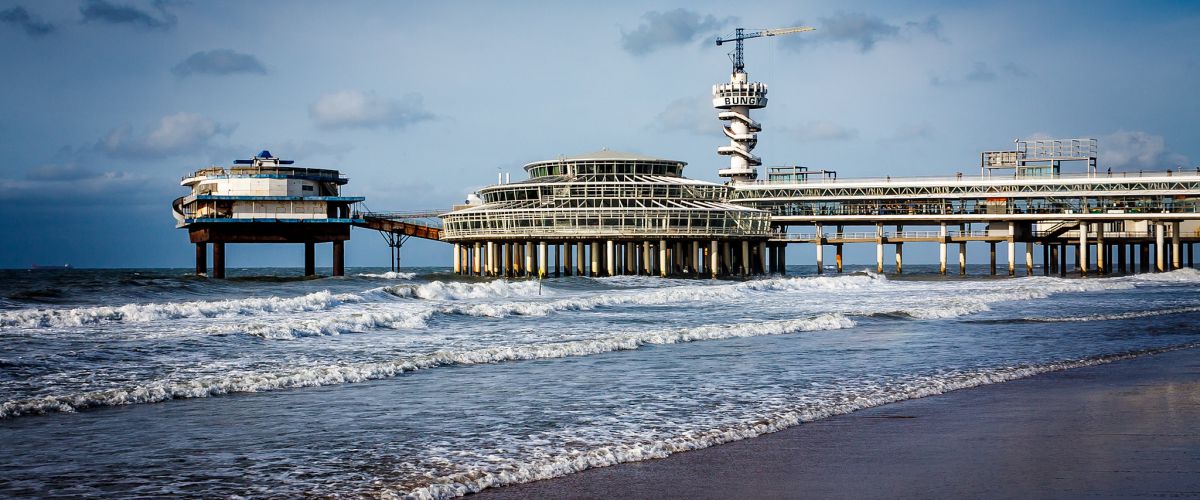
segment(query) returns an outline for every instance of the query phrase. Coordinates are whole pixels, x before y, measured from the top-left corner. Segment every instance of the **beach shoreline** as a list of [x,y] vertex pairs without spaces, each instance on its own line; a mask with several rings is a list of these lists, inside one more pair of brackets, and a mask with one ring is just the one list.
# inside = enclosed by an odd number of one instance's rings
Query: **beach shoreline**
[[485,490],[477,495],[488,498],[631,498],[958,497],[998,497],[1159,496],[1200,496],[1200,430],[1193,424],[1200,421],[1200,349],[1183,349],[1098,365],[1042,374],[1023,379],[894,403],[808,423],[766,435],[658,459],[593,469],[554,479]]

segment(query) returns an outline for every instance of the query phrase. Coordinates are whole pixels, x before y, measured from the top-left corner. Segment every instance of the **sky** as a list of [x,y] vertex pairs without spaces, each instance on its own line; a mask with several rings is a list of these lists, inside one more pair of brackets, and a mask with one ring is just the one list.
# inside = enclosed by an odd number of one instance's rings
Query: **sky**
[[[769,165],[798,165],[836,170],[840,177],[938,175],[977,171],[980,151],[1011,148],[1015,138],[1097,137],[1101,169],[1145,170],[1200,166],[1200,2],[1021,1],[558,2],[0,0],[0,111],[0,268],[69,263],[77,267],[189,267],[195,258],[185,230],[175,229],[169,202],[187,193],[179,178],[208,165],[224,165],[266,149],[301,166],[339,169],[351,178],[343,193],[366,197],[369,209],[380,211],[446,209],[505,172],[522,179],[524,163],[607,148],[687,161],[686,176],[714,181],[728,160],[715,152],[725,141],[710,101],[711,85],[728,81],[730,46],[715,47],[714,38],[740,27],[755,29],[807,25],[815,32],[746,41],[746,66],[751,79],[770,85],[770,106],[753,114],[764,126],[756,152]],[[229,267],[302,265],[302,245],[232,245],[227,250]],[[355,229],[347,249],[347,266],[384,266],[388,250],[377,233]],[[450,245],[413,239],[404,248],[404,265],[450,265]],[[849,250],[848,261],[873,262],[873,247]],[[812,249],[794,249],[789,263],[808,261]],[[330,245],[319,245],[318,264],[328,266]],[[912,254],[908,262],[931,261],[933,252]]]

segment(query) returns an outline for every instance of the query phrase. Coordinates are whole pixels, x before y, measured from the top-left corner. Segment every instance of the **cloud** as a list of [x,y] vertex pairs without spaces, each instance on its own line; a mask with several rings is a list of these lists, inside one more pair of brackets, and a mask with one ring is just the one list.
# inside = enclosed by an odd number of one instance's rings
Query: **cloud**
[[961,78],[949,77],[949,78],[936,75],[930,76],[930,84],[936,86],[948,86],[963,83],[985,83],[999,81],[1002,77],[1013,78],[1027,78],[1032,76],[1032,72],[1025,68],[1013,62],[1008,62],[1000,66],[999,71],[992,68],[987,62],[975,61],[970,68]]
[[1098,138],[1099,156],[1099,163],[1101,167],[1124,168],[1134,167],[1139,168],[1175,168],[1188,166],[1190,162],[1187,157],[1167,150],[1165,139],[1161,136],[1141,131],[1132,131],[1121,130]]
[[309,109],[310,115],[320,127],[329,129],[342,128],[401,128],[421,122],[433,119],[433,115],[424,110],[422,97],[418,94],[409,94],[398,100],[387,99],[369,91],[345,90],[322,95]]
[[[819,18],[816,24],[816,31],[783,38],[780,42],[781,46],[795,50],[820,44],[850,44],[863,53],[873,50],[877,44],[887,41],[900,41],[907,40],[914,36],[929,36],[943,42],[949,42],[942,34],[942,24],[938,16],[930,16],[920,21],[911,21],[900,24],[889,22],[880,17],[860,12],[846,12],[842,11],[830,17]],[[795,26],[805,25],[804,21],[796,21]]]
[[636,56],[642,56],[659,49],[671,46],[684,45],[692,42],[702,35],[715,31],[737,19],[733,17],[718,19],[711,15],[704,15],[682,8],[664,12],[653,11],[647,12],[642,16],[643,22],[632,32],[621,31],[621,45],[624,50]]
[[909,31],[930,36],[939,41],[948,43],[949,41],[943,34],[941,21],[936,15],[932,15],[921,21],[911,21],[905,23],[905,29]]
[[53,181],[70,180],[90,179],[104,175],[100,172],[83,168],[73,163],[65,164],[44,164],[31,168],[26,174],[25,179],[32,181]]
[[49,206],[53,207],[110,204],[115,199],[121,199],[124,204],[162,203],[162,198],[154,192],[161,187],[144,175],[117,171],[103,172],[82,168],[72,164],[38,166],[30,170],[24,178],[0,178],[0,202],[20,202],[25,207]]
[[984,62],[975,62],[971,70],[966,74],[964,78],[966,81],[979,82],[988,82],[996,80],[997,74]]
[[55,30],[55,26],[51,24],[35,18],[22,6],[17,6],[1,11],[0,12],[0,23],[6,23],[22,28],[30,37],[39,37],[49,34]]
[[786,127],[785,130],[793,137],[802,142],[816,142],[839,141],[851,140],[858,136],[858,131],[829,121],[811,121],[796,127]]
[[162,117],[155,126],[143,135],[135,136],[131,125],[126,124],[116,128],[97,143],[96,148],[114,157],[133,158],[159,158],[194,152],[212,145],[211,141],[218,136],[227,136],[236,128],[235,124],[221,124],[199,114],[193,113],[182,112]]
[[706,96],[675,99],[670,103],[655,117],[653,122],[660,130],[669,132],[679,131],[702,135],[714,135],[719,133],[719,124],[717,120],[715,111],[711,108],[711,100]]
[[93,21],[114,24],[126,24],[149,29],[170,29],[175,25],[177,20],[175,15],[167,10],[169,2],[165,0],[155,0],[151,5],[154,13],[131,6],[111,3],[106,0],[86,0],[80,8],[84,23]]
[[226,75],[238,73],[263,74],[267,73],[265,66],[253,55],[236,52],[230,49],[216,49],[196,52],[172,68],[171,72],[180,77],[184,77],[196,74],[221,75]]

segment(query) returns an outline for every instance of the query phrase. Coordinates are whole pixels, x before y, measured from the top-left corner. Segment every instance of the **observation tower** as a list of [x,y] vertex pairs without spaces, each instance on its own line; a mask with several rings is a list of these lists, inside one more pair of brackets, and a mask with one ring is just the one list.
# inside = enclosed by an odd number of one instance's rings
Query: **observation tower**
[[730,168],[718,170],[719,176],[729,178],[732,183],[751,181],[757,179],[757,166],[762,165],[762,159],[751,154],[757,143],[757,133],[762,130],[762,125],[750,118],[750,110],[764,108],[767,104],[767,84],[749,81],[743,58],[743,40],[766,36],[777,36],[814,30],[810,27],[788,28],[764,30],[747,33],[743,28],[737,28],[733,36],[715,40],[718,46],[731,41],[735,42],[735,50],[729,55],[733,64],[730,83],[714,85],[712,89],[714,107],[719,110],[718,119],[730,122],[722,128],[731,144],[717,148],[718,155],[730,156]]

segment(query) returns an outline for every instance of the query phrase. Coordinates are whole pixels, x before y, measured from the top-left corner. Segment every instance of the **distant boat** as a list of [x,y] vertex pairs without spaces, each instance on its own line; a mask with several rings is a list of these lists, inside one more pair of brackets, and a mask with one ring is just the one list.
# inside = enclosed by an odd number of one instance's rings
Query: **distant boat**
[[72,269],[72,265],[68,263],[60,266],[58,265],[49,266],[36,264],[32,264],[30,267],[30,270],[58,269]]

